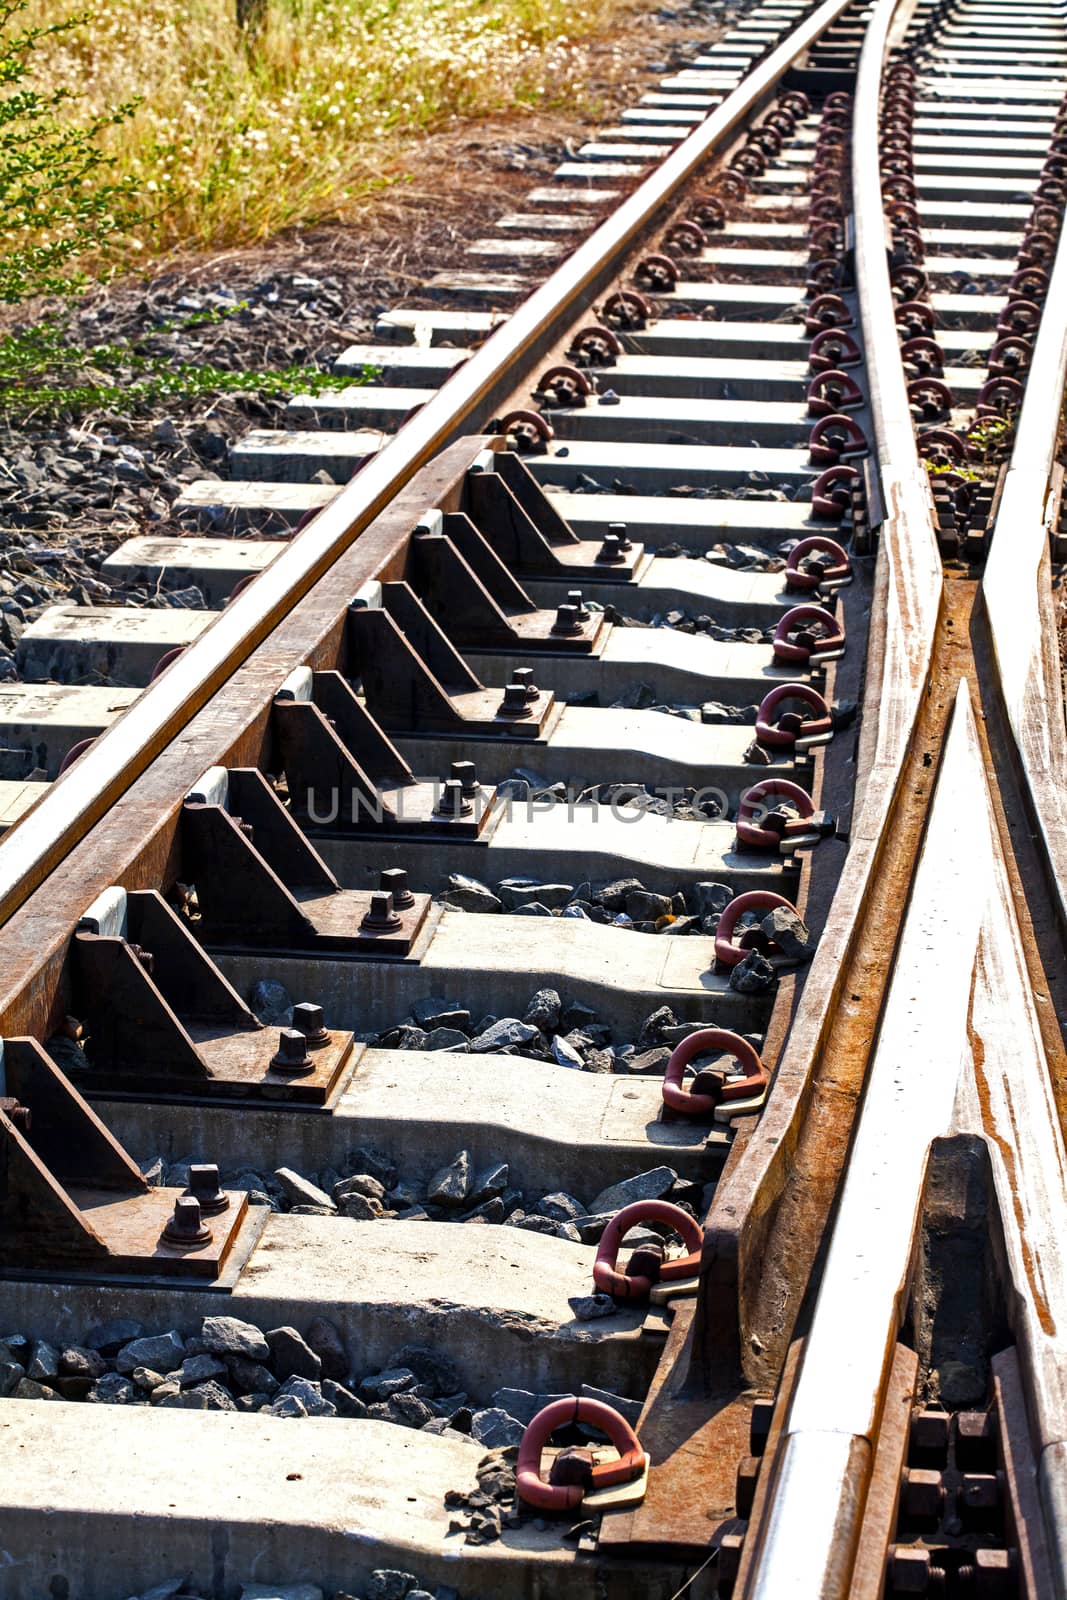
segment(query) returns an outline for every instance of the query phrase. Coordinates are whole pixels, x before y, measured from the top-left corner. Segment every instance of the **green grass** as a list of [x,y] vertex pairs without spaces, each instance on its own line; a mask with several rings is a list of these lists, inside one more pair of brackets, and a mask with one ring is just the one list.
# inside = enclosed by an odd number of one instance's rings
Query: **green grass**
[[[628,8],[632,0],[267,0],[265,23],[251,40],[236,27],[234,0],[87,0],[93,21],[70,34],[46,40],[34,55],[34,81],[44,91],[70,91],[64,114],[83,123],[126,101],[141,100],[130,121],[103,133],[102,147],[116,159],[110,180],[133,179],[144,219],[116,243],[123,264],[181,248],[222,247],[258,241],[295,224],[356,216],[368,197],[404,177],[403,157],[419,136],[459,118],[476,118],[532,106],[573,105],[581,95],[578,40],[606,31]],[[71,13],[59,0],[29,0],[19,19],[26,26],[48,26]]]
[[[370,367],[358,375],[333,373],[298,365],[252,372],[219,368],[209,363],[186,363],[139,354],[127,341],[78,349],[69,341],[61,319],[48,317],[34,326],[0,338],[0,414],[10,420],[79,419],[90,413],[113,412],[128,416],[168,398],[184,400],[250,392],[260,397],[286,399],[297,393],[318,394],[367,382],[375,375]],[[168,332],[220,319],[218,313],[208,313],[163,326],[159,331]]]

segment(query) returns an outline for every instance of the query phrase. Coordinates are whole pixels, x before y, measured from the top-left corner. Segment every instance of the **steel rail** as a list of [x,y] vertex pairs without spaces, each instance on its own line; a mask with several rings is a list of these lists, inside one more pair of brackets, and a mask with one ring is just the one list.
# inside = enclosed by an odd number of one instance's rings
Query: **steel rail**
[[1053,610],[1049,553],[1050,522],[1059,510],[1051,483],[1062,416],[1062,399],[1067,378],[1067,226],[1061,233],[1037,336],[982,583],[982,591],[1002,700],[1015,745],[1035,824],[1049,869],[1050,883],[1063,929],[1067,932],[1067,748],[1062,681]]
[[861,1551],[860,1539],[887,1381],[905,1312],[930,1147],[937,1138],[978,1137],[986,1147],[1005,1246],[1005,1301],[1025,1372],[1041,1445],[1046,1537],[1058,1600],[1065,1595],[1063,1462],[1067,1358],[1067,1281],[1059,1243],[1067,1200],[1067,1163],[1040,1027],[968,686],[960,683],[903,933],[825,1266],[784,1430],[751,1596],[841,1600],[851,1593],[857,1555],[879,1563],[879,1552]]
[[[773,1214],[789,1179],[793,1155],[812,1100],[818,1061],[830,1038],[834,1012],[872,893],[877,867],[884,850],[930,672],[943,582],[929,485],[918,456],[899,351],[886,250],[878,154],[878,126],[881,71],[896,13],[909,0],[881,0],[871,19],[861,55],[854,105],[852,177],[854,202],[855,263],[880,491],[885,510],[880,529],[872,625],[848,853],[761,1122],[761,1139],[751,1141],[712,1206],[705,1245],[706,1279],[715,1285],[726,1272],[741,1297],[758,1278]],[[715,1308],[702,1302],[702,1314],[713,1317]]]
[[[806,989],[812,995],[811,1016],[798,1015],[783,1066],[788,1077],[806,1082],[829,1026],[837,986],[871,886],[931,667],[942,592],[942,572],[929,485],[918,454],[899,349],[888,264],[878,150],[881,81],[895,19],[905,0],[876,0],[860,57],[853,111],[853,190],[856,276],[881,494],[885,510],[879,546],[883,674],[866,692],[851,847]],[[746,1593],[753,1600],[780,1600],[789,1595],[845,1596],[862,1501],[870,1450],[861,1429],[815,1426],[810,1411],[803,1425],[787,1424],[786,1471],[758,1528]],[[790,1487],[805,1480],[820,1487],[815,1504]],[[771,1134],[775,1097],[773,1092],[763,1118],[761,1133]],[[803,1096],[794,1085],[793,1123],[803,1114]]]
[[531,363],[552,346],[617,272],[625,251],[653,226],[657,216],[775,85],[790,65],[845,9],[850,0],[827,0],[795,28],[661,165],[517,310],[283,552],[132,706],[94,742],[73,768],[56,782],[0,846],[0,924],[8,917],[282,619],[421,467],[458,435],[478,431],[520,379],[520,362]]

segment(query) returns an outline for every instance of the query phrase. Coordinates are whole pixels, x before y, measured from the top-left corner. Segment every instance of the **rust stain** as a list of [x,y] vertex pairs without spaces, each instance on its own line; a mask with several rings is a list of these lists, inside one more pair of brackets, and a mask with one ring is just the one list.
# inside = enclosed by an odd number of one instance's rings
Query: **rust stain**
[[984,1042],[973,1023],[973,1006],[978,962],[981,958],[982,939],[980,939],[972,980],[967,1022],[967,1027],[984,1132],[1000,1151],[1008,1179],[1025,1272],[1042,1331],[1050,1338],[1056,1334],[1056,1325],[1040,1282],[1040,1273],[1026,1234],[1025,1216],[1019,1193],[1014,1149],[998,1130],[992,1108]]

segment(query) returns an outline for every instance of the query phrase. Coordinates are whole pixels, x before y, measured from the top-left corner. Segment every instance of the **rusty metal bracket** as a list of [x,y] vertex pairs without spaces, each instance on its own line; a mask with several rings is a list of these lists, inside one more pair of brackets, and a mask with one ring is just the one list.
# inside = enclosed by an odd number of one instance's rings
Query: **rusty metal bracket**
[[[341,673],[300,668],[283,684],[273,703],[273,726],[285,773],[291,812],[303,826],[327,834],[383,836],[393,834],[477,839],[489,823],[493,793],[478,784],[473,762],[453,761],[449,775],[438,782],[419,781]],[[458,783],[458,799],[449,791]]]
[[468,473],[464,493],[464,508],[475,527],[516,577],[524,579],[556,579],[563,583],[585,579],[628,586],[652,563],[642,544],[632,541],[613,561],[602,558],[600,547],[579,538],[551,502],[519,456],[510,452],[494,452],[490,463],[487,456],[475,464]]
[[137,1167],[35,1039],[14,1037],[3,1042],[0,1066],[6,1092],[0,1103],[0,1273],[6,1276],[88,1273],[93,1277],[146,1276],[190,1280],[201,1286],[220,1277],[248,1214],[247,1195],[228,1192],[226,1208],[215,1215],[198,1218],[197,1237],[187,1245],[164,1237],[180,1199],[188,1212],[190,1197],[175,1189],[150,1188]]
[[323,1105],[352,1059],[353,1037],[349,1032],[326,1033],[310,1054],[311,1070],[298,1076],[276,1069],[277,1033],[262,1026],[190,932],[189,925],[156,892],[113,889],[86,913],[71,945],[71,1004],[85,1031],[84,1046],[64,1049],[62,1066],[87,1093],[209,1100],[261,1099],[298,1105]]
[[535,742],[544,739],[558,709],[552,691],[514,693],[486,687],[477,677],[406,583],[384,583],[381,608],[361,606],[350,609],[348,619],[349,675],[358,679],[368,708],[379,724],[391,734],[436,734],[466,739],[509,737]]
[[578,613],[575,607],[561,607],[559,613],[538,608],[464,513],[432,513],[415,530],[408,549],[407,576],[424,605],[453,643],[476,654],[504,650],[589,654],[608,629],[601,614]]
[[182,875],[196,890],[196,933],[209,944],[243,948],[320,949],[347,956],[407,957],[431,906],[428,895],[411,895],[405,905],[395,905],[391,890],[367,892],[343,889],[258,769],[213,769],[185,800],[181,830]]

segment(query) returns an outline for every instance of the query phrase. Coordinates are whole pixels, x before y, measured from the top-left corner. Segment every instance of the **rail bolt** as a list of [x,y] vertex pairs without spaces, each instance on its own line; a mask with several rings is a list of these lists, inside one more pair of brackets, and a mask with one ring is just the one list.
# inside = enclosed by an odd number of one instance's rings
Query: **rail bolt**
[[[473,802],[464,795],[462,780],[457,778],[448,778],[442,785],[434,810],[437,815],[448,817],[459,817],[469,815],[473,812]],[[525,714],[526,701],[523,695],[523,706]]]
[[736,822],[738,844],[749,848],[780,849],[782,842],[795,835],[809,835],[814,832],[827,835],[836,831],[836,824],[823,813],[816,814],[812,798],[801,786],[782,778],[767,778],[747,789],[741,797]]
[[213,1163],[192,1164],[189,1169],[190,1179],[189,1184],[184,1194],[197,1199],[202,1215],[215,1215],[228,1209],[230,1202],[229,1197],[221,1187],[218,1165]]
[[869,449],[866,436],[854,417],[843,413],[834,413],[818,419],[813,426],[809,439],[808,453],[810,463],[817,465],[836,465],[843,454],[864,453]]
[[903,1600],[907,1596],[925,1596],[929,1594],[931,1569],[930,1552],[922,1547],[897,1546],[890,1550],[888,1562],[888,1593],[895,1600]]
[[524,690],[527,701],[531,702],[537,699],[539,691],[533,680],[533,668],[524,666],[512,669],[511,680],[512,685],[521,685]]
[[622,345],[618,338],[610,329],[594,324],[579,330],[574,337],[567,354],[573,361],[596,367],[613,365],[617,356],[622,353]]
[[210,1241],[211,1235],[209,1227],[202,1221],[200,1201],[192,1195],[184,1194],[175,1199],[173,1215],[162,1230],[161,1241],[173,1246],[188,1248],[198,1247]]
[[975,1600],[1012,1600],[1018,1591],[1017,1558],[1015,1549],[980,1549],[975,1552],[973,1559],[975,1574]]
[[401,926],[401,919],[394,906],[392,894],[387,891],[374,891],[371,895],[370,907],[361,920],[360,929],[370,933],[394,931]]
[[278,1047],[270,1062],[271,1069],[291,1076],[307,1075],[314,1070],[314,1064],[308,1051],[307,1039],[297,1026],[280,1029]]
[[966,1473],[961,1480],[957,1492],[957,1511],[961,1522],[966,1528],[996,1535],[999,1531],[1002,1520],[1003,1494],[1002,1474],[994,1473]]
[[[841,545],[824,535],[810,535],[797,543],[788,556],[785,571],[786,588],[790,590],[811,591],[823,584],[845,585],[851,581],[852,571],[848,555]],[[818,558],[807,567],[801,565],[809,556]]]
[[583,623],[587,621],[590,613],[584,602],[582,591],[576,589],[567,591],[567,602],[574,607]]
[[525,684],[513,681],[505,687],[503,698],[500,704],[498,715],[504,715],[513,718],[524,718],[531,715],[531,708]]
[[956,1413],[955,1422],[956,1447],[955,1452],[956,1465],[963,1473],[989,1473],[995,1471],[997,1462],[996,1421],[992,1412],[973,1411]]
[[625,554],[617,534],[610,532],[605,535],[595,560],[607,564],[619,564],[625,561]]
[[948,1463],[951,1418],[947,1412],[933,1409],[923,1409],[912,1412],[909,1434],[909,1464],[945,1468]]
[[478,793],[479,789],[475,763],[470,760],[458,760],[452,762],[450,766],[450,778],[460,781],[462,793],[466,797],[473,797]]
[[936,1469],[906,1468],[903,1474],[900,1498],[900,1512],[902,1522],[910,1526],[931,1529],[940,1524],[946,1501],[946,1494],[941,1475]]
[[408,909],[415,904],[415,898],[408,884],[408,877],[406,869],[397,867],[382,870],[379,875],[379,890],[390,893],[394,908],[398,910]]
[[307,1001],[294,1004],[292,1026],[303,1034],[308,1048],[318,1048],[330,1041],[330,1031],[325,1027],[323,1009],[321,1005]]
[[714,937],[715,958],[724,968],[731,968],[740,964],[750,948],[759,948],[771,954],[782,952],[777,944],[768,940],[759,927],[749,928],[742,932],[738,944],[733,943],[733,936],[739,919],[748,912],[770,912],[782,907],[796,914],[796,909],[788,899],[769,890],[753,890],[734,896],[722,913]]
[[[612,1295],[617,1300],[629,1302],[646,1301],[655,1281],[676,1282],[693,1277],[699,1270],[703,1231],[691,1215],[677,1206],[661,1200],[636,1201],[623,1208],[609,1223],[600,1240],[593,1270],[594,1281],[598,1291]],[[688,1253],[681,1258],[653,1265],[646,1250],[635,1250],[625,1272],[615,1266],[623,1240],[628,1230],[644,1222],[665,1223],[681,1236]]]
[[584,631],[584,626],[577,606],[569,603],[565,603],[558,606],[554,623],[551,630],[553,634],[565,636],[574,636],[580,634]]
[[[551,1403],[536,1414],[526,1428],[520,1445],[516,1474],[517,1491],[522,1500],[536,1509],[550,1511],[569,1511],[578,1506],[587,1492],[633,1481],[646,1470],[647,1459],[632,1428],[620,1414],[605,1403],[588,1398],[564,1397]],[[541,1474],[542,1451],[556,1428],[581,1421],[604,1432],[618,1453],[618,1459],[590,1467],[587,1483],[584,1467],[561,1468],[561,1476],[578,1476],[582,1481],[569,1483],[545,1482]]]
[[627,524],[620,522],[613,522],[608,524],[608,533],[614,535],[618,538],[620,548],[628,553],[632,548],[632,542],[627,533]]

